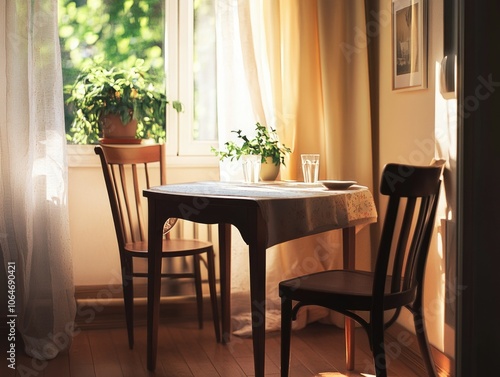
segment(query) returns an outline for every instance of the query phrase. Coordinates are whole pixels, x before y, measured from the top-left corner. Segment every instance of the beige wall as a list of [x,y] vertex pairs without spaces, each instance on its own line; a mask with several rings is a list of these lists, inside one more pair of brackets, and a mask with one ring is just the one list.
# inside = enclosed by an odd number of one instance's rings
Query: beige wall
[[[428,164],[433,157],[442,157],[435,154],[435,130],[440,126],[436,123],[442,118],[442,114],[436,113],[437,105],[442,100],[439,90],[439,75],[436,75],[436,68],[443,57],[443,0],[428,1],[428,89],[402,92],[392,90],[392,60],[391,26],[381,27],[378,49],[379,101],[379,167],[380,171],[387,162],[404,162],[414,164]],[[444,300],[445,265],[442,243],[442,229],[437,226],[427,265],[424,297],[425,303],[427,329],[430,342],[440,350],[451,356],[454,354],[454,343],[453,334],[444,324]],[[383,14],[391,14],[391,0],[378,0],[379,12]],[[399,322],[412,331],[413,327],[411,316],[405,311]],[[384,202],[381,198],[381,207]]]

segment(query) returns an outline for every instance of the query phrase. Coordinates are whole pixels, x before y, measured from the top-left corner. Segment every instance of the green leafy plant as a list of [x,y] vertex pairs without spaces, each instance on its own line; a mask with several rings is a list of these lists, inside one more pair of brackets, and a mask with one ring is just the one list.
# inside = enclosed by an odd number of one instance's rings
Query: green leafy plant
[[271,157],[274,164],[277,165],[281,164],[285,165],[284,158],[287,154],[292,152],[290,148],[286,147],[284,144],[280,144],[278,140],[276,130],[267,128],[259,123],[256,123],[256,134],[254,138],[249,138],[243,134],[241,130],[231,131],[237,134],[237,138],[243,142],[241,145],[233,141],[229,141],[224,144],[224,150],[218,150],[212,147],[212,152],[222,160],[229,158],[231,160],[238,159],[243,155],[261,155],[263,164],[265,163],[267,157]]
[[[133,119],[138,119],[137,138],[153,138],[157,142],[163,142],[165,137],[166,107],[169,103],[163,89],[156,87],[142,59],[138,59],[131,68],[121,67],[115,67],[98,60],[93,61],[82,69],[73,85],[66,86],[65,90],[69,95],[67,102],[73,109],[75,117],[67,137],[70,142],[77,144],[90,144],[95,143],[99,140],[103,117],[108,114],[118,114],[125,125]],[[174,100],[171,104],[176,111],[182,111],[182,104]]]

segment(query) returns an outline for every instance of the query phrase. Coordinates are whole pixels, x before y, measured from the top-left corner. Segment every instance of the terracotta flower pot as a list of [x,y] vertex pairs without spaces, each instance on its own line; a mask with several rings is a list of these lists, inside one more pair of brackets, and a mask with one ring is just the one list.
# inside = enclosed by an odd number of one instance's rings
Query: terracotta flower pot
[[103,143],[132,143],[136,144],[141,142],[141,140],[136,138],[137,125],[138,123],[136,119],[132,119],[130,122],[125,125],[122,122],[119,115],[113,114],[108,114],[102,118],[101,124],[103,132],[103,139],[100,141]]

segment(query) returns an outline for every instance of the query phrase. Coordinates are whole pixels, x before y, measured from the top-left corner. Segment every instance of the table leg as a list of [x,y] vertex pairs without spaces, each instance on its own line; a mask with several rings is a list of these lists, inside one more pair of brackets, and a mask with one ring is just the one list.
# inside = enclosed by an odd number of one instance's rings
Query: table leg
[[[351,270],[355,268],[355,227],[343,228],[343,268],[347,270]],[[348,317],[345,317],[345,332],[346,354],[346,369],[350,371],[354,369],[354,364],[355,342],[354,334],[355,327],[354,320]]]
[[257,245],[249,244],[250,264],[250,291],[251,301],[252,323],[253,352],[254,356],[254,369],[256,377],[264,377],[265,365],[265,338],[266,316],[266,303],[265,299],[266,293],[266,250],[265,243],[258,239]]
[[230,303],[231,259],[231,224],[219,224],[218,228],[219,244],[219,254],[220,274],[221,306],[222,338],[222,343],[224,344],[230,341],[231,329],[231,310]]
[[160,300],[161,276],[162,244],[162,226],[158,226],[155,221],[156,219],[156,206],[154,200],[149,199],[148,208],[148,219],[149,223],[154,225],[149,227],[148,234],[149,245],[148,248],[148,267],[147,310],[147,368],[152,371],[155,370],[157,355],[158,331],[159,322]]

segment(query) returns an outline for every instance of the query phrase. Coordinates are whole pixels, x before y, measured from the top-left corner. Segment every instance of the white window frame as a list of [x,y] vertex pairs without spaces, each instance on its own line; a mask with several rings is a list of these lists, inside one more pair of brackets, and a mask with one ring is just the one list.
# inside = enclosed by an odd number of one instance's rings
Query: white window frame
[[[214,156],[210,150],[211,146],[218,146],[217,140],[211,141],[199,141],[193,140],[194,88],[193,82],[194,78],[193,71],[193,40],[194,34],[193,30],[194,22],[193,15],[194,9],[192,0],[165,0],[166,26],[165,46],[166,56],[167,98],[172,99],[177,99],[183,104],[184,112],[178,113],[171,108],[167,109],[167,154],[181,156]],[[170,57],[177,57],[177,59],[170,59]]]

